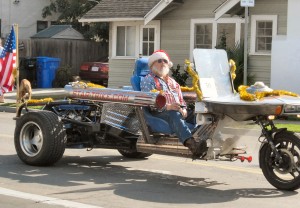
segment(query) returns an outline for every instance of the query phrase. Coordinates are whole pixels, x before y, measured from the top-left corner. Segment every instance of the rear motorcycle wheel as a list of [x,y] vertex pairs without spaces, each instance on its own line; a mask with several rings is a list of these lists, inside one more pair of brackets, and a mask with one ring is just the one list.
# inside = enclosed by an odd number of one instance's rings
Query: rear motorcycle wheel
[[269,183],[278,189],[283,190],[287,190],[292,191],[298,189],[300,186],[300,141],[299,137],[295,133],[286,131],[275,135],[274,143],[282,159],[282,162],[277,161],[274,153],[271,148],[269,144],[265,144],[260,151],[260,159],[259,157],[260,166],[265,177]]

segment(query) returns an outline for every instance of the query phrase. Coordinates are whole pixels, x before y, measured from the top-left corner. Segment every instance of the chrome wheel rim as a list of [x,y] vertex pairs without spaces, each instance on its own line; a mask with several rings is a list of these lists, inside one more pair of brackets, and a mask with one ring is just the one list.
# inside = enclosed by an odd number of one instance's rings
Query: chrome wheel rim
[[21,148],[26,155],[32,157],[36,156],[40,151],[42,147],[43,143],[43,138],[42,131],[40,127],[37,123],[30,121],[31,122],[27,122],[22,128],[20,134],[20,144]]

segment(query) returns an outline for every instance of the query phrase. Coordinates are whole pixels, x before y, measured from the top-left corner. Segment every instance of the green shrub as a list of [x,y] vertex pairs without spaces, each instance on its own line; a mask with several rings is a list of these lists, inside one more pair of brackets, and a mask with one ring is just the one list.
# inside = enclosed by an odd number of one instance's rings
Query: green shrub
[[172,77],[178,82],[180,86],[186,86],[186,81],[189,77],[189,75],[186,70],[185,70],[181,72],[179,63],[176,68],[176,69],[173,67],[170,69],[172,73]]
[[63,87],[67,84],[72,81],[71,67],[69,66],[63,66],[57,69],[59,70],[56,71],[56,75],[54,80],[53,81],[53,87],[54,87],[58,88]]
[[[224,49],[227,53],[228,59],[233,59],[231,60],[235,61],[236,67],[236,72],[235,70],[236,76],[236,77],[234,81],[234,87],[236,91],[240,85],[243,85],[244,73],[244,44],[242,43],[238,43],[233,47],[228,47],[226,43],[226,33],[222,31],[222,35],[221,35],[219,44],[215,47],[218,49]],[[249,73],[247,75],[247,85],[249,85],[253,84],[255,76]]]

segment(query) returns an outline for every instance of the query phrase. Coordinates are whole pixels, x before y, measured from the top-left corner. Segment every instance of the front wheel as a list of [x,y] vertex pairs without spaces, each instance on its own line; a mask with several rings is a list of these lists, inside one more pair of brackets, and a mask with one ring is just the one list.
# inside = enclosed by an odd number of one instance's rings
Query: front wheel
[[17,121],[15,130],[14,139],[15,148],[18,156],[23,162],[29,165],[42,166],[51,165],[58,161],[62,157],[65,150],[66,134],[62,123],[59,119],[57,115],[52,112],[48,111],[39,111],[37,112],[29,112],[20,117]]
[[283,132],[276,135],[274,139],[274,144],[280,155],[281,160],[277,160],[274,153],[271,148],[269,144],[266,144],[261,148],[259,161],[264,175],[270,184],[277,188],[281,190],[290,190],[290,191],[298,189],[300,186],[300,139],[295,133],[291,132]]

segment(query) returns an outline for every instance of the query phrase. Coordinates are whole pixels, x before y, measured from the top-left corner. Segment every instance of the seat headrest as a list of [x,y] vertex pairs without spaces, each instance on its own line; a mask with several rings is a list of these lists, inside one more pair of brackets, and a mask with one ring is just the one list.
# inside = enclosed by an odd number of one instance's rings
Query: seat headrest
[[134,73],[132,73],[136,76],[145,76],[150,73],[150,69],[148,65],[148,58],[140,58],[136,60],[135,64]]

